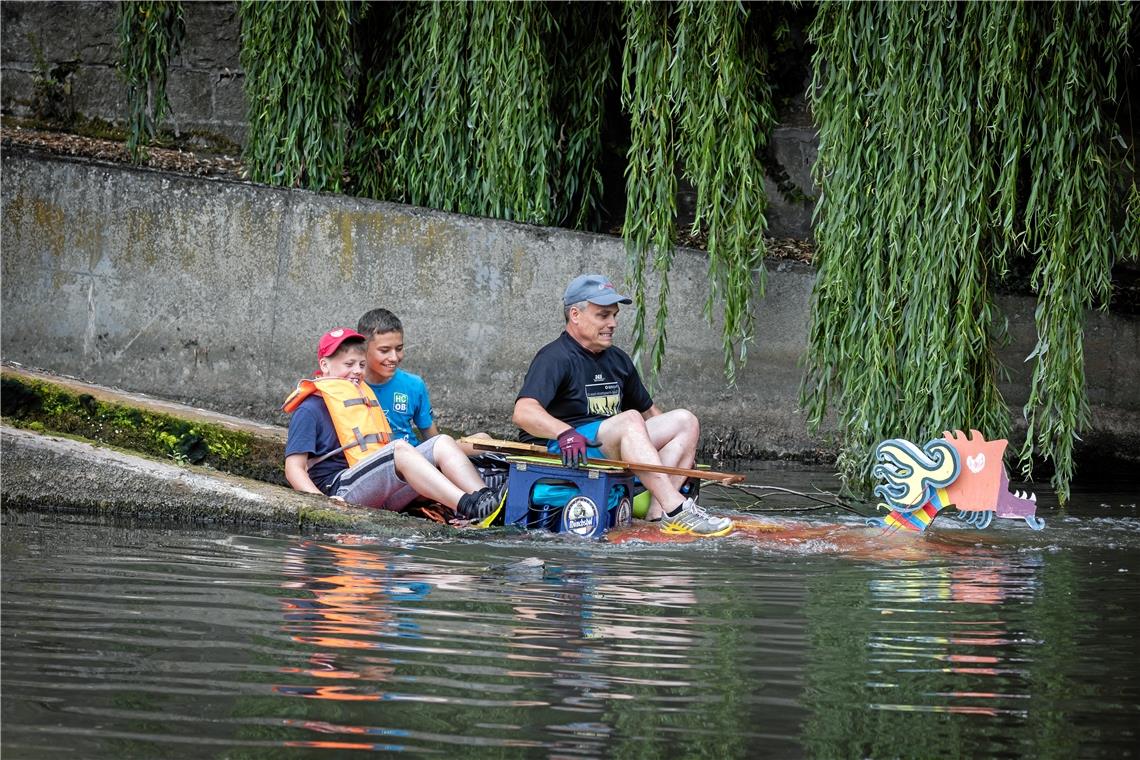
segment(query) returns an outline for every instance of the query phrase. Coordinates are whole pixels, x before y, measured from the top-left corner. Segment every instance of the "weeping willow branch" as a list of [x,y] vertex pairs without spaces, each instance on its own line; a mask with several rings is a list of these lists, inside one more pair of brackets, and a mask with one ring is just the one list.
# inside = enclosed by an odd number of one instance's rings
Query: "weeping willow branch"
[[1130,246],[1121,202],[1114,204],[1109,190],[1118,163],[1106,151],[1111,136],[1101,112],[1128,34],[1120,4],[1095,6],[994,4],[847,4],[824,2],[810,32],[817,45],[812,107],[821,133],[816,178],[823,192],[816,223],[817,272],[802,398],[813,428],[834,407],[844,444],[839,466],[846,479],[866,482],[876,441],[900,435],[920,440],[948,429],[979,428],[991,438],[1007,435],[1011,419],[996,385],[1001,370],[993,350],[1004,334],[1004,322],[994,305],[992,290],[1013,256],[1036,256],[1034,283],[1039,295],[1033,388],[1025,411],[1029,428],[1023,463],[1033,454],[1056,460],[1055,486],[1064,500],[1072,474],[1072,441],[1088,421],[1080,338],[1085,311],[1096,300],[1106,303],[1111,263]]
[[241,62],[244,70],[249,127],[245,156],[252,180],[266,183],[335,191],[341,190],[345,161],[349,109],[351,104],[356,58],[351,39],[352,12],[356,6],[344,0],[281,2],[242,1],[239,7],[242,29]]
[[550,67],[543,44],[552,22],[545,3],[490,3],[473,4],[470,32],[479,43],[470,48],[467,83],[472,103],[467,117],[472,129],[476,197],[473,214],[547,225],[552,217],[551,165],[554,154],[554,133],[550,110]]
[[1085,388],[1083,329],[1086,311],[1096,303],[1107,308],[1111,292],[1111,267],[1124,254],[1135,256],[1136,239],[1115,239],[1115,166],[1108,125],[1100,103],[1115,98],[1116,71],[1126,51],[1130,16],[1126,3],[1087,8],[1056,3],[1040,19],[1054,32],[1044,35],[1038,52],[1035,108],[1027,122],[1031,186],[1025,212],[1028,247],[1038,258],[1032,281],[1039,298],[1035,317],[1039,339],[1029,359],[1035,359],[1030,396],[1024,410],[1029,431],[1021,455],[1023,469],[1028,475],[1035,454],[1055,463],[1054,485],[1063,502],[1073,475],[1073,441],[1091,421]]
[[[762,151],[774,122],[770,88],[764,78],[764,47],[745,37],[748,13],[736,3],[685,3],[679,6],[674,63],[679,119],[679,149],[687,176],[697,190],[696,213],[692,228],[694,236],[707,229],[710,290],[704,311],[711,322],[716,304],[722,305],[722,341],[726,373],[730,383],[735,380],[738,361],[742,366],[747,358],[747,346],[753,336],[753,310],[755,301],[763,296],[766,274],[763,263],[767,199],[763,184],[764,171]],[[664,301],[658,308],[658,337],[664,334]],[[654,372],[659,368],[659,350],[654,346]]]
[[731,383],[740,364],[745,363],[753,329],[753,306],[764,290],[763,237],[767,199],[763,184],[762,148],[773,123],[770,89],[764,78],[764,48],[746,35],[748,13],[737,3],[678,3],[672,30],[670,5],[633,1],[626,5],[626,39],[623,80],[623,104],[631,119],[631,141],[627,171],[627,210],[623,232],[635,298],[634,343],[637,357],[647,342],[645,292],[650,270],[657,281],[658,295],[650,360],[650,376],[658,374],[666,351],[669,281],[676,236],[677,158],[698,193],[693,233],[707,231],[710,289],[704,312],[711,322],[718,302],[722,307],[725,373]]
[[354,144],[352,167],[359,188],[370,196],[470,214],[549,225],[555,216],[554,185],[559,159],[552,109],[550,39],[554,31],[552,13],[544,3],[441,3],[404,5],[395,23],[401,29],[393,44],[392,62],[373,72],[366,95],[363,124]]
[[627,169],[627,205],[623,232],[635,312],[633,329],[634,357],[639,363],[646,341],[646,313],[647,265],[652,265],[659,289],[657,332],[651,358],[652,375],[656,375],[661,363],[665,345],[664,316],[669,287],[668,276],[673,257],[676,235],[676,164],[672,129],[673,113],[671,72],[672,52],[669,36],[669,5],[661,3],[635,1],[627,4],[625,21],[626,41],[623,53],[623,105],[631,120],[631,136]]
[[121,2],[118,28],[120,49],[120,72],[127,84],[128,128],[127,150],[131,160],[137,162],[146,157],[144,144],[153,140],[159,125],[168,113],[168,103],[166,90],[170,60],[178,53],[185,31],[182,2],[163,0],[142,0],[135,2]]

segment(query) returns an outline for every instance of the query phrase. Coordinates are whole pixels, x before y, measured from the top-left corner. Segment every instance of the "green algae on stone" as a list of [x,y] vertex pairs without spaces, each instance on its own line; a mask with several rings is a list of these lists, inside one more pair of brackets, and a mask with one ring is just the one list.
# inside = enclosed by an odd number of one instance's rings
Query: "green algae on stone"
[[200,465],[262,481],[285,485],[282,468],[283,447],[280,442],[263,440],[243,431],[232,430],[218,424],[181,419],[171,415],[98,399],[89,394],[76,392],[46,382],[5,373],[0,379],[0,413],[12,426],[44,432],[80,436],[101,444],[184,463]]

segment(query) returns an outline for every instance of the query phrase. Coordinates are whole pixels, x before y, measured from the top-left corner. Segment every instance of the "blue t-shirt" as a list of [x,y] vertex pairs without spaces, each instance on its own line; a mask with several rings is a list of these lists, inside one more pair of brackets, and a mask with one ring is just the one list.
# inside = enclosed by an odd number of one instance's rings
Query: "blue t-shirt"
[[[285,456],[302,453],[317,457],[341,447],[330,415],[323,399],[317,394],[304,399],[290,417]],[[314,465],[308,472],[310,478],[317,487],[327,495],[331,495],[333,478],[348,467],[347,459],[342,452]]]
[[393,440],[404,439],[414,446],[418,445],[420,441],[414,428],[425,430],[433,425],[434,417],[426,384],[420,376],[397,369],[393,377],[385,383],[379,384],[369,383],[378,400],[391,428]]

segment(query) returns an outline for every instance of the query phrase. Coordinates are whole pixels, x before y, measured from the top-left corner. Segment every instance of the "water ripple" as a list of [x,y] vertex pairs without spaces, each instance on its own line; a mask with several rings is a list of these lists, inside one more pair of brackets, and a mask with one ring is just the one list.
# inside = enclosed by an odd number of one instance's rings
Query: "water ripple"
[[[1124,666],[1138,655],[1132,634],[1140,592],[1121,569],[1140,573],[1140,552],[1095,518],[1080,516],[1047,536],[1012,530],[989,535],[957,530],[904,542],[839,522],[789,520],[741,539],[693,545],[611,544],[563,540],[418,542],[347,536],[293,538],[141,529],[68,520],[4,518],[2,588],[3,750],[15,756],[71,753],[82,757],[320,754],[330,750],[560,757],[705,754],[715,757],[1048,754],[1113,757],[1129,746],[1140,678]],[[795,550],[764,546],[796,531],[807,536]],[[1049,752],[1032,752],[1039,736],[1050,736]]]

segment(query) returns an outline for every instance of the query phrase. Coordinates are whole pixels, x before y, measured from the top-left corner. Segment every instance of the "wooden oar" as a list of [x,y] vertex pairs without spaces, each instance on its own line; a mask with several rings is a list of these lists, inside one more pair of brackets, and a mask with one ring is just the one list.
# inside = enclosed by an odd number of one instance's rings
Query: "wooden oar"
[[[660,473],[695,478],[729,484],[739,483],[745,479],[744,475],[699,469],[678,468],[664,465],[639,463],[595,457],[588,457],[590,463],[639,471]],[[477,437],[463,437],[458,442],[468,444],[477,450],[494,451],[505,453],[517,453],[540,457],[561,463],[561,455],[548,452],[546,448],[539,445]]]

